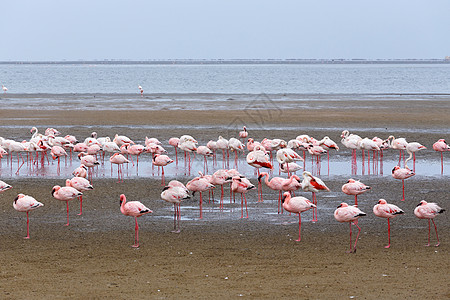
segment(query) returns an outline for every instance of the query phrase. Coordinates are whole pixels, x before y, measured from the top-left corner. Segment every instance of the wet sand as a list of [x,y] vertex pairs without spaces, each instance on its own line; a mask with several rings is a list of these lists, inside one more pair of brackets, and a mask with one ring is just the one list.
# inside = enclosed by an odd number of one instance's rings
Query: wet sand
[[[361,232],[357,254],[347,254],[349,225],[336,222],[332,215],[334,209],[319,209],[319,222],[311,223],[311,211],[302,214],[302,242],[295,242],[298,232],[298,217],[276,214],[276,193],[264,188],[265,203],[256,203],[256,192],[248,194],[250,218],[245,220],[240,219],[240,204],[226,202],[226,210],[221,213],[216,204],[205,204],[204,220],[196,220],[196,208],[198,204],[198,195],[182,205],[182,214],[186,214],[180,234],[172,234],[172,208],[158,197],[161,189],[159,177],[126,179],[122,185],[112,178],[93,178],[94,191],[86,192],[82,216],[78,216],[78,201],[71,201],[71,225],[65,228],[65,204],[53,199],[50,194],[53,185],[63,183],[65,178],[56,180],[43,177],[21,176],[3,179],[15,187],[0,195],[1,256],[0,293],[4,299],[79,298],[163,298],[265,298],[345,299],[406,298],[450,298],[448,286],[449,211],[436,218],[441,247],[425,247],[427,240],[427,220],[417,220],[412,211],[420,200],[433,201],[448,209],[448,174],[450,166],[446,163],[446,174],[428,177],[418,174],[406,181],[407,200],[401,203],[401,182],[393,179],[390,174],[355,177],[372,186],[372,190],[359,197],[360,208],[369,215],[360,219]],[[439,138],[447,138],[449,133],[450,108],[444,100],[403,102],[386,100],[375,111],[371,102],[347,100],[327,109],[332,103],[326,100],[311,102],[311,107],[286,111],[277,103],[278,110],[258,108],[239,110],[159,110],[63,110],[8,109],[0,111],[1,136],[19,140],[29,138],[29,128],[36,125],[43,131],[46,126],[54,126],[64,133],[74,134],[81,139],[96,131],[102,136],[112,136],[116,133],[124,134],[141,143],[146,136],[158,137],[173,156],[167,143],[168,137],[191,133],[202,144],[221,135],[228,137],[236,135],[243,121],[249,128],[250,136],[260,140],[264,137],[291,139],[304,132],[317,137],[328,135],[338,142],[341,130],[350,129],[363,136],[378,136],[385,138],[391,133],[426,145],[429,149],[419,155],[420,159],[439,160],[439,155],[431,150],[431,145]],[[118,196],[124,192],[129,200],[139,200],[155,212],[139,218],[141,247],[133,250],[134,219],[120,215]],[[384,250],[387,241],[387,221],[372,215],[372,207],[381,197],[399,206],[406,212],[391,222],[392,247]],[[46,206],[30,213],[31,240],[23,240],[26,233],[26,216],[12,209],[12,201],[18,192],[34,196]],[[325,181],[332,192],[318,195],[319,204],[326,202],[326,207],[335,207],[342,201],[352,203],[353,198],[342,193],[339,188],[351,177],[334,176],[330,175]],[[350,152],[343,148],[338,154],[350,163]],[[397,157],[395,152],[388,152],[386,159]],[[432,230],[432,244],[437,240]],[[274,214],[265,213],[272,207]]]

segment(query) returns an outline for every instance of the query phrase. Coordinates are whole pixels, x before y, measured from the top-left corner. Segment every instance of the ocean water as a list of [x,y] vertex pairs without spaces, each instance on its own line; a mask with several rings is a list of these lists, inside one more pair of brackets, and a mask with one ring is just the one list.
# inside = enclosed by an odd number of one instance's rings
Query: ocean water
[[222,65],[218,64],[162,65],[110,64],[106,65],[62,64],[0,64],[0,83],[8,87],[8,93],[46,93],[51,94],[74,93],[94,93],[119,94],[138,93],[138,84],[143,87],[145,93],[219,93],[228,94],[239,93],[258,94],[262,93],[271,94],[287,93],[304,94],[415,94],[450,94],[450,64],[277,64],[236,64]]

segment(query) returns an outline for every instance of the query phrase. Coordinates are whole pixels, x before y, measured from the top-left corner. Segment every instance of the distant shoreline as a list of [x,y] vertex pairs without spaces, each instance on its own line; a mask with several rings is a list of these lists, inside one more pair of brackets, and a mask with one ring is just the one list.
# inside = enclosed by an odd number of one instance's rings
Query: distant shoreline
[[51,61],[0,61],[0,65],[11,64],[27,65],[42,64],[66,65],[70,64],[83,65],[152,65],[171,65],[175,64],[180,65],[198,65],[205,64],[209,65],[232,64],[450,64],[450,59],[376,59],[372,60],[360,59],[178,59],[156,60],[131,60],[109,59],[103,60],[73,60]]

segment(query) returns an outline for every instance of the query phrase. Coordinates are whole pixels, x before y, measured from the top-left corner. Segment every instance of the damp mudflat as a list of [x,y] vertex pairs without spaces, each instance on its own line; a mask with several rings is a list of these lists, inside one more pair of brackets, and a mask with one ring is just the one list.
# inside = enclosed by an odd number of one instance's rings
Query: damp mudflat
[[[112,168],[107,158],[94,172],[92,182],[94,190],[86,192],[83,198],[83,214],[79,217],[79,200],[69,202],[70,226],[66,227],[66,205],[51,196],[52,186],[63,184],[80,161],[75,157],[61,160],[58,172],[57,161],[50,160],[43,165],[25,161],[17,174],[17,156],[13,155],[12,164],[5,156],[1,161],[1,178],[14,187],[0,195],[0,264],[0,294],[7,299],[52,297],[57,298],[232,298],[239,297],[256,298],[388,298],[423,297],[444,298],[449,296],[447,274],[448,267],[449,215],[447,211],[435,218],[441,243],[439,247],[424,247],[428,240],[428,221],[415,218],[413,211],[420,200],[436,202],[448,210],[449,153],[444,153],[444,171],[441,173],[441,155],[432,150],[432,144],[440,138],[449,139],[449,108],[445,98],[398,102],[387,97],[373,96],[382,100],[382,108],[367,110],[367,104],[342,97],[333,109],[281,108],[281,114],[265,114],[266,110],[247,112],[216,110],[172,110],[146,111],[129,109],[116,111],[68,110],[9,109],[0,111],[0,136],[17,140],[29,139],[31,126],[37,126],[41,132],[51,125],[65,134],[74,134],[80,141],[95,131],[101,136],[127,135],[138,143],[143,143],[145,136],[159,138],[171,158],[175,157],[174,149],[166,143],[170,137],[191,134],[203,145],[222,134],[225,138],[236,137],[244,122],[249,130],[249,136],[261,141],[264,137],[290,139],[305,133],[320,139],[327,134],[341,146],[340,152],[331,151],[329,169],[326,155],[322,157],[320,168],[306,155],[305,169],[319,176],[330,187],[330,192],[318,194],[318,222],[313,223],[311,210],[302,214],[302,241],[298,243],[298,215],[277,214],[278,193],[269,189],[263,184],[263,203],[257,202],[257,190],[250,190],[247,195],[249,219],[241,219],[241,200],[239,195],[230,198],[228,185],[224,189],[224,209],[219,208],[220,188],[214,189],[214,196],[203,193],[203,219],[199,219],[199,193],[181,205],[181,233],[173,234],[173,207],[160,199],[161,187],[161,171],[152,167],[150,156],[143,154],[139,160],[139,167],[130,164],[124,168],[124,183],[117,183],[117,166]],[[421,143],[428,148],[416,153],[416,175],[404,181],[406,201],[402,201],[402,182],[391,177],[391,170],[398,162],[398,151],[390,150],[384,152],[383,161],[365,163],[363,169],[361,151],[358,152],[356,173],[352,173],[350,151],[340,144],[340,133],[346,129],[362,136],[387,138],[391,134]],[[345,253],[349,246],[349,225],[336,222],[332,213],[341,202],[353,203],[354,198],[341,192],[341,187],[350,178],[358,179],[373,188],[358,198],[359,208],[368,214],[358,220],[361,231],[356,254]],[[134,220],[119,213],[119,196],[124,193],[129,201],[141,201],[154,212],[139,218],[140,248],[133,250]],[[196,155],[190,168],[185,165],[184,153],[178,153],[178,166],[174,163],[165,168],[166,181],[176,179],[185,182],[205,171],[202,159]],[[372,208],[381,197],[406,211],[391,221],[391,248],[387,250],[387,221],[373,215]],[[26,234],[26,215],[13,210],[12,203],[18,193],[29,194],[45,205],[30,213],[30,240],[22,239]],[[208,157],[208,173],[223,167],[236,168],[254,183],[258,184],[254,169],[246,164],[244,155],[240,155],[236,166],[233,152],[227,165],[219,151],[215,165]],[[277,165],[269,176],[280,176]],[[431,228],[431,244],[436,244],[436,236]],[[295,194],[310,198],[312,194],[299,191]],[[352,239],[356,237],[357,230],[354,226]]]

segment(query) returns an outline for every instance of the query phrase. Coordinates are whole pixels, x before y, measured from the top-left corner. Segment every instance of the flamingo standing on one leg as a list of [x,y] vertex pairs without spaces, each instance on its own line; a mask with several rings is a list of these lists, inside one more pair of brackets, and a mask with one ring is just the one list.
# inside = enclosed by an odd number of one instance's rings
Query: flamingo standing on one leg
[[443,157],[443,152],[446,151],[450,151],[450,145],[447,144],[445,140],[446,139],[440,139],[435,143],[433,145],[433,150],[440,152],[441,152],[441,173],[442,175],[444,170]]
[[200,194],[200,200],[199,204],[200,208],[200,217],[198,218],[202,219],[203,218],[202,207],[203,202],[202,197],[202,192],[206,191],[214,187],[214,185],[209,182],[206,178],[202,177],[197,177],[189,181],[186,185],[187,189],[195,193],[197,190]]
[[401,201],[405,201],[405,193],[404,180],[415,175],[415,173],[406,166],[405,168],[400,168],[400,166],[395,166],[392,171],[392,177],[396,179],[401,179],[402,181],[402,189],[403,197]]
[[248,136],[248,132],[246,126],[243,126],[243,130],[239,132],[239,136],[243,141],[243,143]]
[[[335,219],[339,222],[348,222],[350,226],[350,250],[346,252],[349,253],[355,253],[356,251],[356,247],[359,236],[361,229],[357,224],[356,222],[358,218],[362,216],[366,216],[366,213],[362,212],[360,209],[355,206],[350,206],[346,203],[341,203],[337,208],[334,213],[334,215]],[[354,246],[352,248],[352,229],[351,227],[352,223],[358,228],[358,232],[357,237],[356,237]]]
[[171,137],[173,138],[170,138],[168,142],[169,144],[170,145],[174,147],[175,151],[176,161],[176,165],[178,165],[178,161],[177,150],[180,139],[176,137]]
[[181,207],[181,202],[191,197],[189,194],[187,189],[183,186],[165,186],[161,194],[161,198],[165,201],[174,205],[174,230],[171,232],[177,233],[181,232],[180,231]]
[[364,184],[359,181],[357,181],[353,179],[349,179],[347,183],[342,186],[342,190],[345,194],[350,195],[355,195],[355,206],[359,205],[358,204],[357,200],[357,196],[371,189],[371,187]]
[[40,202],[36,201],[33,197],[27,195],[21,194],[19,194],[15,199],[13,203],[13,208],[20,212],[26,212],[27,216],[27,236],[23,238],[28,239],[30,238],[29,229],[29,217],[28,215],[29,211],[33,210],[44,205]]
[[67,222],[64,226],[69,226],[69,206],[68,202],[82,195],[82,193],[75,189],[76,188],[65,186],[64,188],[58,185],[53,187],[52,192],[52,196],[56,199],[62,201],[66,201],[67,209]]
[[388,224],[388,245],[384,247],[386,248],[390,248],[390,219],[395,217],[400,214],[404,213],[403,209],[402,211],[398,206],[392,204],[388,204],[385,199],[380,199],[377,204],[373,207],[373,212],[376,216],[384,218],[387,218]]
[[63,156],[67,156],[67,154],[65,150],[60,146],[53,146],[51,149],[51,155],[53,159],[53,160],[58,159],[58,163],[57,170],[58,176],[60,172],[60,157]]
[[435,228],[436,235],[437,239],[437,244],[435,245],[436,247],[440,245],[436,224],[435,225],[434,219],[437,215],[444,212],[445,210],[440,207],[435,203],[428,203],[424,200],[422,200],[417,206],[414,211],[414,214],[420,219],[428,219],[429,230],[428,231],[428,244],[426,244],[426,246],[430,246],[430,237],[431,225],[430,221],[432,221]]
[[413,172],[415,172],[415,164],[416,160],[415,153],[420,150],[426,149],[426,147],[417,142],[411,142],[406,146],[406,150],[410,155],[409,159],[408,157],[408,162],[411,158],[411,155],[413,158]]
[[291,198],[291,194],[288,192],[284,192],[282,200],[283,204],[283,208],[287,211],[293,213],[297,213],[299,217],[299,236],[297,240],[295,241],[301,241],[301,213],[317,206],[315,205],[306,198],[302,197],[295,197]]
[[8,88],[3,85],[2,86],[2,90],[5,95],[8,90]]
[[312,192],[312,201],[316,206],[313,210],[313,217],[312,221],[314,222],[318,221],[317,216],[317,204],[316,193],[320,191],[330,191],[329,189],[321,179],[312,175],[309,171],[304,171],[302,175],[303,177],[301,184],[302,189],[307,192]]
[[137,220],[137,218],[143,215],[148,213],[152,213],[152,211],[148,208],[138,201],[134,201],[126,202],[126,197],[123,193],[120,196],[120,210],[122,214],[126,216],[130,216],[134,217],[135,221],[135,243],[131,246],[134,248],[138,248],[139,246],[139,228]]
[[269,182],[269,174],[266,172],[261,172],[259,176],[258,175],[258,180],[259,184],[261,184],[261,180],[264,176],[265,178],[265,183],[269,188],[273,190],[278,191],[279,195],[278,200],[278,214],[282,213],[282,196],[283,186],[287,180],[287,179],[279,177],[273,177]]
[[153,157],[152,161],[153,165],[158,166],[158,167],[161,166],[162,170],[162,174],[161,185],[165,185],[164,168],[164,166],[166,166],[171,163],[173,163],[173,160],[171,159],[166,155],[155,154]]
[[[86,191],[94,189],[93,188],[93,187],[88,180],[82,177],[74,177],[71,179],[67,179],[66,182],[66,186],[69,186],[74,188],[80,192],[82,193]],[[79,198],[80,202],[80,212],[78,215],[82,215],[82,207],[83,199],[81,194],[78,198]]]

